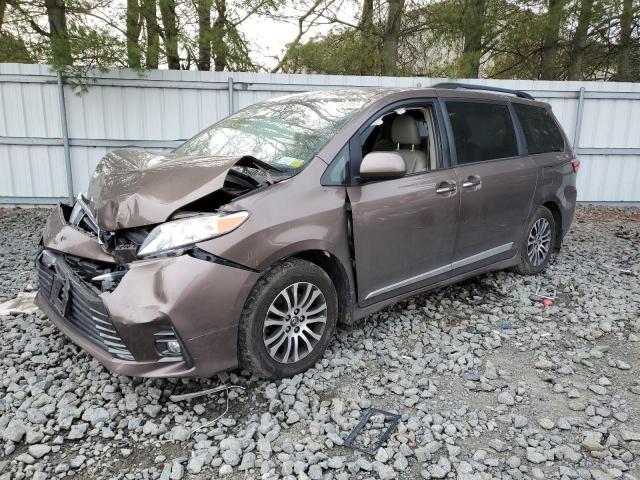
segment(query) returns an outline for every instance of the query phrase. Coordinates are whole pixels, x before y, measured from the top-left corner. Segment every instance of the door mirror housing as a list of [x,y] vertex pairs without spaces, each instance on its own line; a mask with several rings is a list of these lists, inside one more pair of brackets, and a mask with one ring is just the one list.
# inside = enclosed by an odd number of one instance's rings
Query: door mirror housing
[[406,174],[406,164],[401,155],[395,152],[372,152],[363,157],[360,167],[360,177],[364,180],[371,180],[392,179],[401,177]]

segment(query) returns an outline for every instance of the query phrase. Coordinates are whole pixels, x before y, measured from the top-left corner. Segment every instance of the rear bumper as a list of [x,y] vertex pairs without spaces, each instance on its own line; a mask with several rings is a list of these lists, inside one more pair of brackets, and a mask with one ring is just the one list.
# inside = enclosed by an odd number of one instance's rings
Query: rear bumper
[[[224,370],[237,367],[237,327],[246,298],[258,277],[258,273],[192,257],[188,255],[133,262],[129,264],[127,272],[113,291],[103,292],[68,268],[65,255],[91,252],[94,248],[88,242],[98,243],[93,238],[84,235],[71,238],[65,235],[69,227],[59,209],[54,209],[44,235],[43,246],[61,258],[60,262],[71,279],[70,300],[62,301],[53,294],[48,278],[40,272],[40,288],[36,303],[52,322],[74,342],[114,373],[139,377],[207,377]],[[156,341],[160,332],[173,331],[182,346],[182,357],[169,359],[159,351]],[[90,259],[100,262],[104,253],[98,245],[102,257]],[[72,242],[68,252],[66,241]]]

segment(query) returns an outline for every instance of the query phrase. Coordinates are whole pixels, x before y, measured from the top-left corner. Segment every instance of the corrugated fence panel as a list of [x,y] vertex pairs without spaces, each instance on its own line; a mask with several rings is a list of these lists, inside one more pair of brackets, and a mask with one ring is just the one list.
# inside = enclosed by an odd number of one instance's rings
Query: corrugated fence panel
[[[394,77],[357,77],[325,75],[178,71],[153,71],[142,74],[124,69],[95,73],[88,81],[86,89],[81,90],[69,85],[64,86],[66,117],[70,147],[69,162],[73,178],[73,192],[84,190],[99,159],[112,148],[136,147],[156,149],[171,148],[234,111],[270,98],[302,91],[360,87],[427,87],[446,79]],[[589,201],[640,201],[640,84],[622,83],[473,79],[460,81],[523,90],[550,104],[571,141],[575,138],[577,125],[581,125],[577,152],[583,163],[578,179],[579,199]],[[61,105],[57,75],[44,65],[0,64],[0,203],[51,202],[55,198],[68,196],[66,167],[61,118]],[[582,107],[581,123],[577,121]]]

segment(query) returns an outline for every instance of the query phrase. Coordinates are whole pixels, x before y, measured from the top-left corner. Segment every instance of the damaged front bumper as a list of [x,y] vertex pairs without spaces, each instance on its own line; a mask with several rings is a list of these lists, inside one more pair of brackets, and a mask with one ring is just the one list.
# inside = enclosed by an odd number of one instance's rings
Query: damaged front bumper
[[237,326],[246,297],[257,279],[257,272],[212,261],[187,255],[136,261],[126,265],[127,269],[116,276],[116,283],[104,290],[87,278],[87,269],[114,266],[113,259],[101,247],[96,238],[68,223],[62,206],[52,212],[43,236],[43,250],[37,260],[39,282],[38,305],[54,324],[77,344],[113,372],[130,376],[153,377],[174,377],[207,376],[237,366]]

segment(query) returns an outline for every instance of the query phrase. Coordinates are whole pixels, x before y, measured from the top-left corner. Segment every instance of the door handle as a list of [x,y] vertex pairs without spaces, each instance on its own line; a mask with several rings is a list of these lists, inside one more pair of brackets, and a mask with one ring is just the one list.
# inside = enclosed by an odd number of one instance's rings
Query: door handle
[[479,176],[469,176],[462,184],[462,188],[469,189],[469,188],[473,188],[481,186],[481,180]]
[[456,192],[456,184],[453,182],[443,181],[438,184],[436,188],[436,193],[440,195],[445,195],[452,194]]

